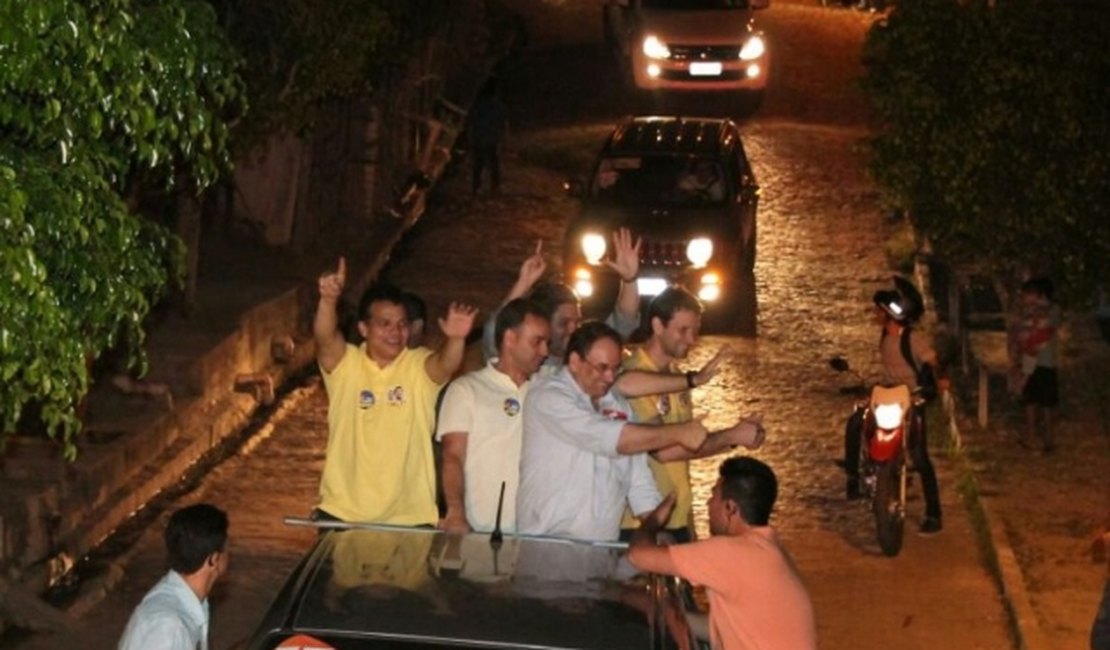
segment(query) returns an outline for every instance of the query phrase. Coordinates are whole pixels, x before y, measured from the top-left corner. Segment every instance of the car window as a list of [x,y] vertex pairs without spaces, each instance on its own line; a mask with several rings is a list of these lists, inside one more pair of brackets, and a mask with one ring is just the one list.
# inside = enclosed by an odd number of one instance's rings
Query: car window
[[649,204],[664,204],[678,207],[689,206],[722,205],[728,199],[728,171],[716,158],[702,157],[654,155],[635,157],[624,156],[603,158],[600,162],[591,189],[593,198],[600,202],[624,205]]

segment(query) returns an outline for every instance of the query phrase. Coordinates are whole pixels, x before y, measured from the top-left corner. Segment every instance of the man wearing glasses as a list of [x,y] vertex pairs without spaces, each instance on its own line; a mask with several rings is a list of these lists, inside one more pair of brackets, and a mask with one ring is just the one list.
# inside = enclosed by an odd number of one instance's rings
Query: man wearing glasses
[[613,390],[621,364],[621,338],[617,332],[602,322],[587,322],[575,330],[568,341],[564,367],[555,374],[537,380],[524,404],[523,437],[517,505],[517,531],[526,534],[539,534],[590,540],[617,541],[621,517],[627,503],[636,515],[647,515],[662,501],[646,461],[646,452],[657,451],[688,457],[703,445],[708,432],[698,420],[675,424],[636,424],[629,421],[631,410],[624,396]]

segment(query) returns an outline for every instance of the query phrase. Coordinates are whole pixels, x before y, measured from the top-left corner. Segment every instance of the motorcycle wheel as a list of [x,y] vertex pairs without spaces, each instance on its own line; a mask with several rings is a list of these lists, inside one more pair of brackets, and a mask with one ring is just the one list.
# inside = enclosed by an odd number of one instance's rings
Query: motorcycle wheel
[[899,471],[902,464],[896,461],[892,461],[883,464],[878,468],[875,495],[872,503],[876,526],[877,540],[884,555],[891,557],[898,555],[903,543],[904,519],[900,503],[900,480]]

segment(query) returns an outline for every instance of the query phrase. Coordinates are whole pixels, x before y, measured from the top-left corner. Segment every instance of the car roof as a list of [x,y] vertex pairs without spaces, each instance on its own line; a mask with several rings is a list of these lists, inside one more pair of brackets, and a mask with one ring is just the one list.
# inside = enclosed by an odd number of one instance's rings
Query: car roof
[[301,632],[342,647],[353,639],[382,639],[411,642],[420,645],[441,643],[469,647],[608,649],[652,648],[653,631],[646,613],[628,604],[647,595],[648,579],[638,576],[626,559],[624,546],[506,535],[502,544],[496,547],[485,534],[452,535],[432,530],[358,528],[325,532],[290,580],[292,600],[273,606],[282,611],[283,621],[270,621],[270,640]]
[[617,126],[606,145],[603,155],[641,155],[665,153],[669,154],[714,155],[730,149],[739,138],[735,124],[729,119],[719,118],[638,116],[626,118]]

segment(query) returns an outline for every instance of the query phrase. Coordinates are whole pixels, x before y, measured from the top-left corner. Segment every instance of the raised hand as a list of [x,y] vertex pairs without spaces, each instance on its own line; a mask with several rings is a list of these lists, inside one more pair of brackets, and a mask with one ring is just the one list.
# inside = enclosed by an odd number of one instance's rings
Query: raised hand
[[612,236],[614,248],[612,260],[606,260],[606,265],[619,275],[623,281],[628,282],[634,281],[638,274],[640,261],[640,252],[642,245],[642,241],[639,237],[634,240],[629,228],[619,228]]
[[546,261],[544,258],[542,248],[542,239],[538,239],[536,243],[536,247],[534,252],[522,262],[518,275],[518,284],[530,287],[534,286],[543,275],[547,267]]
[[326,272],[320,275],[318,282],[318,287],[320,298],[332,300],[338,300],[341,296],[346,283],[347,271],[345,257],[339,257],[337,268],[334,272]]
[[731,357],[732,349],[727,346],[722,346],[712,358],[697,373],[694,378],[694,382],[696,386],[701,386],[709,383],[718,372],[722,363]]
[[448,309],[447,315],[438,319],[439,325],[446,338],[465,338],[473,327],[478,311],[475,307],[462,303],[452,302]]

